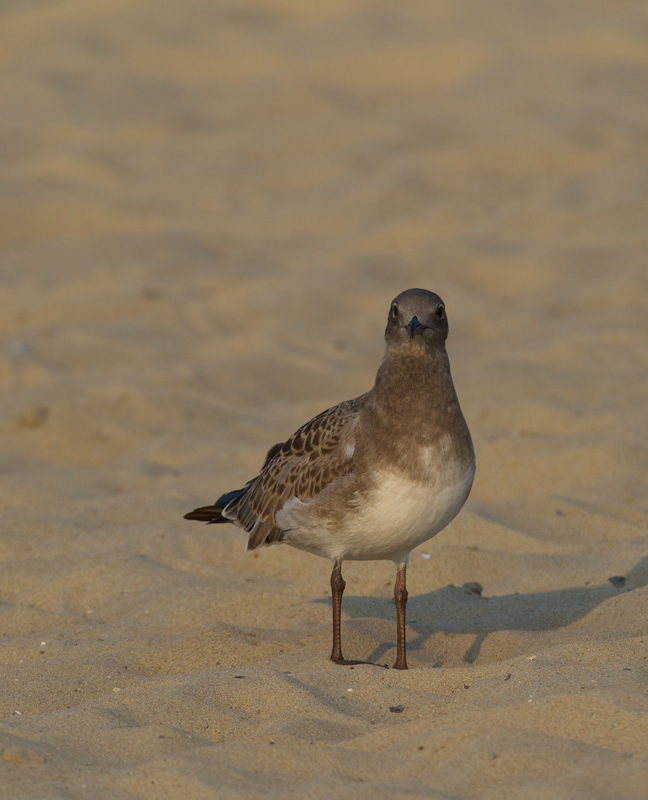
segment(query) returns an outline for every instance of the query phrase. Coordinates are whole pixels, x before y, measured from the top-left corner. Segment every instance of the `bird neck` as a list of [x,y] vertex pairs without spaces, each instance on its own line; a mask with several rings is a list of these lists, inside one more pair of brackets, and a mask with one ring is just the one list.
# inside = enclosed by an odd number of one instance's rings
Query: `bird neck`
[[428,428],[438,426],[444,418],[455,413],[458,403],[451,376],[449,361],[445,347],[441,344],[433,349],[417,348],[408,353],[388,350],[377,374],[373,392],[375,407],[383,421],[398,426],[400,420],[409,427],[420,425],[424,436],[429,433]]

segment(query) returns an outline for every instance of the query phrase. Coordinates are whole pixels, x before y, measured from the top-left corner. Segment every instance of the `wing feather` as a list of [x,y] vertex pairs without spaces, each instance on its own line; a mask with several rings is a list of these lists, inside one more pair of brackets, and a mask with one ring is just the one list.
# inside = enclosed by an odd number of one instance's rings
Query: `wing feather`
[[347,401],[323,412],[304,425],[267,460],[259,475],[248,484],[245,492],[235,497],[223,510],[223,516],[235,521],[249,533],[248,551],[263,545],[282,541],[283,533],[276,523],[276,514],[290,499],[311,500],[337,478],[349,474],[353,469],[353,430],[366,395]]

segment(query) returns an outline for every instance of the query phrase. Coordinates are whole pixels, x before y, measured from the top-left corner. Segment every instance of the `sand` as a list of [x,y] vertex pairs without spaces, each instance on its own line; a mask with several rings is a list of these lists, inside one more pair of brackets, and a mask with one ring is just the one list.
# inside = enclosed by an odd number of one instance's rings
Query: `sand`
[[[0,5],[0,344],[2,515],[0,546],[0,797],[32,800],[170,798],[426,798],[571,800],[646,798],[648,780],[648,18],[644,2],[455,2],[132,0],[11,0]],[[465,510],[445,531],[413,553],[408,578],[409,672],[330,664],[329,562],[280,546],[245,556],[242,532],[185,522],[182,514],[255,475],[267,449],[324,408],[369,389],[382,354],[384,325],[391,297],[412,285],[435,290],[447,303],[453,376],[477,452],[477,480]],[[391,664],[395,655],[393,564],[348,563],[342,634],[346,656]]]

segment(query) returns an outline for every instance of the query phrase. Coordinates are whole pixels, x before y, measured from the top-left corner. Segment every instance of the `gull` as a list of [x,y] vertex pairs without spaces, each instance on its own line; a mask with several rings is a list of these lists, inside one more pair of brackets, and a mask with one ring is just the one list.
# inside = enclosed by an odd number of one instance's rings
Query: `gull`
[[280,542],[333,561],[331,578],[333,629],[332,662],[342,665],[364,663],[343,659],[341,643],[341,601],[346,584],[341,574],[344,560],[392,560],[396,565],[395,596],[397,628],[397,653],[393,669],[406,669],[406,567],[412,550],[438,533],[453,520],[467,500],[475,475],[475,459],[471,437],[456,396],[445,345],[449,327],[444,304],[438,294],[422,289],[410,289],[399,294],[391,303],[385,332],[386,350],[372,389],[359,397],[341,403],[317,415],[299,429],[285,442],[271,447],[261,471],[242,488],[223,494],[213,505],[201,507],[185,515],[185,519],[216,523],[233,523],[247,532],[247,551]]

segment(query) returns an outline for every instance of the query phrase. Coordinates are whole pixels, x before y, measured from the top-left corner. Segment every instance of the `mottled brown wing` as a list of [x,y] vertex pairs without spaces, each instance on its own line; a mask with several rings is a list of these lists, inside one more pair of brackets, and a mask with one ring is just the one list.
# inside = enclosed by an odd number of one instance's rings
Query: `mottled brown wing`
[[276,526],[275,515],[289,499],[296,498],[303,500],[313,499],[336,478],[349,474],[353,467],[353,430],[365,395],[327,410],[314,418],[299,429],[264,466],[257,478],[251,481],[247,492],[231,502],[223,511],[224,516],[236,521],[249,533],[247,550],[253,550],[263,544],[270,544],[282,540],[282,531]]

